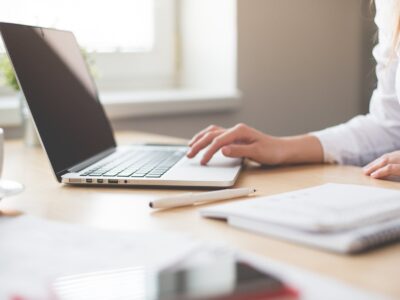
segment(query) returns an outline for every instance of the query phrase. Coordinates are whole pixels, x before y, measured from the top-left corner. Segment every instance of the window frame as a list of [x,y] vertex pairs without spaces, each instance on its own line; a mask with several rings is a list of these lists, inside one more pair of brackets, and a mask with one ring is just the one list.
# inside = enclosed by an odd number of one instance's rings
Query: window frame
[[96,66],[100,69],[104,69],[108,74],[100,74],[100,77],[96,79],[98,87],[100,91],[110,91],[133,90],[175,88],[177,83],[177,21],[178,15],[177,0],[159,0],[155,2],[155,30],[154,45],[152,50],[148,52],[136,52],[92,53]]

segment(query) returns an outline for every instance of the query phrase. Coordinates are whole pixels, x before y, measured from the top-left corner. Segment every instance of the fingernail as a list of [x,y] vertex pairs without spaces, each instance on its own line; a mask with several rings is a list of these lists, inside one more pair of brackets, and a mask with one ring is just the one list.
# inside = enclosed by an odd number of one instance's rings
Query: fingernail
[[370,176],[376,178],[378,176],[378,172],[374,172],[370,174]]

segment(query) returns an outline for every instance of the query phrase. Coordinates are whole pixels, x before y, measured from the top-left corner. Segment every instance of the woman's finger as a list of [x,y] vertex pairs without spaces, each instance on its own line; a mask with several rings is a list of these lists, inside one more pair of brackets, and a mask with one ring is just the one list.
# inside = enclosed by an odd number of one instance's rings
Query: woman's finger
[[400,164],[389,164],[375,171],[370,176],[376,179],[384,178],[390,176],[400,176]]
[[247,140],[251,139],[250,133],[247,127],[243,125],[238,125],[223,133],[213,140],[210,146],[205,153],[201,161],[201,165],[206,165],[211,159],[217,151],[223,147],[233,143],[240,140],[240,141]]
[[199,152],[213,142],[214,139],[218,136],[222,134],[223,134],[224,130],[215,130],[206,133],[193,144],[187,154],[187,158],[192,158],[196,156]]
[[254,155],[256,151],[253,143],[249,144],[233,144],[226,146],[224,146],[221,150],[224,155],[225,156],[235,158],[247,158],[254,159]]
[[374,161],[368,165],[363,168],[364,174],[369,175],[370,175],[376,171],[391,163],[390,155],[386,154],[379,158]]
[[195,143],[206,134],[209,132],[220,130],[224,129],[223,128],[219,126],[213,125],[211,125],[209,126],[198,133],[189,141],[188,145],[191,146]]

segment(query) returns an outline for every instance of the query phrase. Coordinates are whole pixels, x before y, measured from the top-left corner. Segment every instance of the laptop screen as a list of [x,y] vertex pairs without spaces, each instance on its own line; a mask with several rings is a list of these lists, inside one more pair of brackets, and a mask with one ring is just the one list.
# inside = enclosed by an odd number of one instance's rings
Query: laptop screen
[[0,23],[0,30],[6,47],[32,114],[42,141],[55,173],[58,175],[67,169],[101,152],[116,146],[112,130],[101,104],[98,99],[96,87],[91,77],[74,35],[70,32],[12,24]]

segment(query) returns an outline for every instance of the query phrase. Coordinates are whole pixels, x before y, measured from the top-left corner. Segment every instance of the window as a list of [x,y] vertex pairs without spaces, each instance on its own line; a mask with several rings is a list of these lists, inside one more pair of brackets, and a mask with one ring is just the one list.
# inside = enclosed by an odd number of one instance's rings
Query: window
[[160,88],[171,87],[175,82],[176,65],[175,60],[175,0],[121,0],[105,1],[87,0],[83,1],[73,0],[14,0],[4,2],[0,11],[0,21],[42,26],[68,30],[74,32],[81,46],[92,54],[97,72],[96,80],[100,90],[112,90]]
[[[120,0],[107,1],[84,0],[9,0],[2,4],[0,15],[0,21],[13,22],[72,30],[76,35],[80,44],[90,51],[95,62],[97,76],[96,81],[100,91],[100,98],[110,119],[189,113],[225,111],[239,108],[241,93],[237,89],[237,0]],[[11,91],[2,87],[0,82],[0,126],[16,126],[20,124],[16,95],[5,95]],[[22,8],[30,13],[21,12]]]

